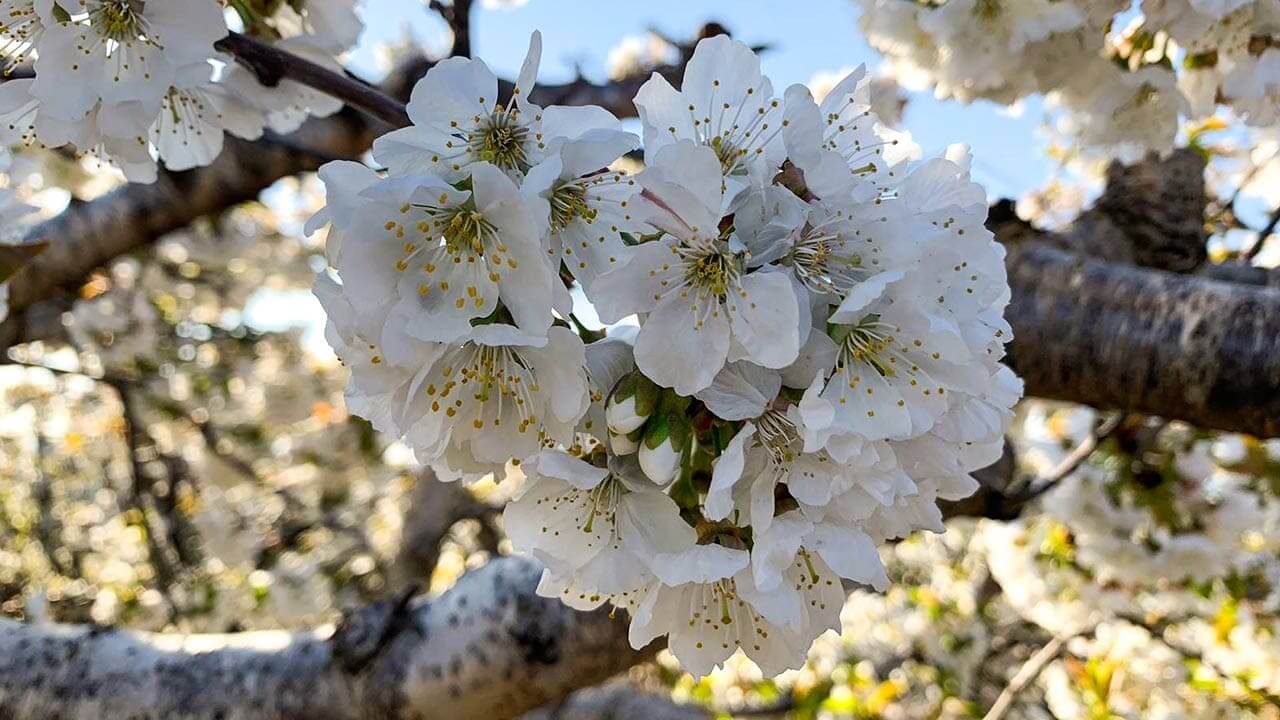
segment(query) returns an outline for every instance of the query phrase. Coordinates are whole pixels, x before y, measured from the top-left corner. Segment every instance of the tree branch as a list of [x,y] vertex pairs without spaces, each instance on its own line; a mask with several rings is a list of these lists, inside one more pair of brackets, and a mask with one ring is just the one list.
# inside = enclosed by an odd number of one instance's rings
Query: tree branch
[[1001,693],[986,715],[984,715],[983,720],[1002,720],[1012,706],[1023,689],[1036,679],[1044,668],[1060,654],[1069,637],[1059,636],[1053,638],[1028,659],[1019,669]]
[[427,584],[439,560],[441,544],[454,524],[462,520],[471,519],[486,523],[489,516],[500,511],[476,499],[462,483],[440,483],[431,469],[423,468],[409,493],[409,504],[404,513],[399,549],[391,566],[389,582],[393,588],[407,587],[413,584]]
[[405,127],[410,124],[404,103],[353,77],[336,72],[247,35],[231,31],[227,36],[215,43],[215,48],[235,56],[238,61],[254,72],[261,84],[274,88],[281,80],[288,79],[325,93],[361,111],[393,128]]
[[399,607],[394,599],[349,613],[335,634],[271,632],[192,636],[154,635],[90,627],[58,628],[0,620],[0,716],[9,720],[75,719],[128,717],[144,720],[180,717],[195,720],[235,717],[244,720],[301,720],[321,717],[342,720],[399,717],[462,717],[509,718],[567,696],[574,689],[596,684],[652,655],[630,650],[624,620],[611,620],[606,612],[580,613],[534,593],[540,569],[532,560],[503,557],[463,577],[456,587],[435,600]]
[[472,50],[470,28],[470,16],[472,5],[472,0],[452,0],[449,4],[436,0],[430,0],[429,7],[441,16],[449,26],[452,34],[452,45],[450,54],[453,56],[472,57]]
[[709,720],[713,717],[710,711],[697,705],[676,703],[665,695],[644,692],[625,683],[615,683],[601,687],[591,688],[575,693],[562,703],[541,708],[524,716],[520,720],[606,720],[630,718],[649,720]]
[[1013,298],[1006,315],[1015,333],[1007,361],[1025,381],[1027,394],[1187,421],[1199,426],[1268,437],[1280,435],[1280,291],[1103,262],[1033,243],[1010,248],[1008,266]]
[[1250,264],[1265,247],[1272,234],[1276,231],[1278,226],[1280,226],[1280,207],[1277,207],[1272,213],[1266,225],[1258,233],[1252,244],[1243,255],[1242,260],[1245,265]]

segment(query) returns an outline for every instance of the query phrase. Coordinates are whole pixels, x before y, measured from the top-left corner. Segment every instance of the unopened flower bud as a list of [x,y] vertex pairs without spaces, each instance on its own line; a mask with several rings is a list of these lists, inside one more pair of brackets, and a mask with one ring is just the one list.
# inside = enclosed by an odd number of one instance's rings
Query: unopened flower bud
[[638,432],[630,434],[624,434],[609,432],[609,445],[614,455],[619,456],[629,455],[638,451],[643,434]]
[[619,434],[628,434],[640,428],[654,412],[660,392],[658,387],[637,371],[630,374],[621,381],[610,397],[606,409],[606,422],[610,431]]
[[650,423],[639,449],[639,465],[649,479],[660,485],[665,485],[675,479],[679,473],[685,442],[686,432],[680,424],[669,416],[659,415]]

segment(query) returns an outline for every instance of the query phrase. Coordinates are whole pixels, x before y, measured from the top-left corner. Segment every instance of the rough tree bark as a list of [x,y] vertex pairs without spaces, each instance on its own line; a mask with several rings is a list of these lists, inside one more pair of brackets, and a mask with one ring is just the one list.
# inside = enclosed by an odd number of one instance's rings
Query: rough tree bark
[[1032,244],[1010,250],[1009,268],[1014,297],[1007,314],[1017,339],[1010,347],[1009,363],[1026,382],[1027,394],[1184,420],[1200,426],[1245,432],[1264,437],[1280,435],[1280,290],[1235,284],[1103,262]]
[[564,702],[542,708],[523,716],[521,720],[709,720],[713,715],[704,708],[696,705],[676,703],[666,697],[656,694],[648,694],[624,683],[613,683],[603,687],[587,689],[574,694]]
[[1116,162],[1108,169],[1106,189],[1092,207],[1060,232],[1039,232],[1017,218],[1007,200],[993,208],[989,224],[1009,252],[1007,264],[1013,297],[1006,316],[1015,331],[1008,362],[1027,383],[1027,394],[1184,420],[1196,425],[1268,437],[1280,435],[1280,288],[1221,280],[1206,261],[1204,158],[1184,148],[1163,159],[1153,156],[1126,167]]
[[533,593],[540,570],[532,560],[502,557],[463,577],[453,589],[434,600],[403,606],[388,600],[349,613],[334,633],[253,632],[230,635],[148,635],[121,630],[22,624],[0,620],[0,719],[18,720],[130,718],[136,720],[349,720],[407,718],[509,718],[567,696],[573,689],[595,685],[651,656],[653,652],[633,651],[626,642],[626,622],[611,620],[607,612],[580,613]]

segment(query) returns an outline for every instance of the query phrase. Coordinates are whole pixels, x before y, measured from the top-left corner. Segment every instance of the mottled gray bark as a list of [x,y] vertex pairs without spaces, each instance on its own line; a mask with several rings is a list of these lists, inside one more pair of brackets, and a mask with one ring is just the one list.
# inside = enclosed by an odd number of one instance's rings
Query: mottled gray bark
[[540,570],[535,562],[520,558],[501,558],[462,578],[457,586],[437,599],[401,608],[392,600],[349,613],[335,633],[254,632],[231,635],[150,635],[120,630],[30,625],[0,620],[0,720],[99,720],[117,718],[136,720],[287,720],[393,718],[508,718],[567,697],[574,689],[595,685],[650,656],[627,645],[625,619],[612,620],[605,612],[580,613],[533,593]]
[[1066,249],[1095,259],[1178,272],[1191,272],[1207,261],[1206,235],[1204,217],[1208,198],[1203,177],[1206,162],[1200,154],[1190,149],[1179,149],[1163,159],[1154,155],[1127,167],[1114,160],[1106,172],[1106,190],[1089,209],[1079,215],[1064,232],[1045,236],[1045,240]]
[[1244,432],[1263,437],[1280,436],[1280,289],[1235,284],[1099,261],[1034,243],[1011,247],[1008,265],[1014,298],[1006,315],[1014,330],[1015,342],[1010,345],[1009,363],[1026,382],[1027,394],[1184,420],[1199,426]]
[[1060,232],[1039,232],[1017,218],[1007,200],[993,207],[989,224],[1009,251],[1007,263],[1013,298],[1006,315],[1015,332],[1009,348],[1009,363],[1026,380],[1027,394],[1178,419],[1203,427],[1243,432],[1263,437],[1280,435],[1280,287],[1268,287],[1270,271],[1238,264],[1210,265],[1205,252],[1203,159],[1192,150],[1180,150],[1163,159],[1153,156],[1129,166],[1113,164],[1107,172],[1108,186],[1094,205]]

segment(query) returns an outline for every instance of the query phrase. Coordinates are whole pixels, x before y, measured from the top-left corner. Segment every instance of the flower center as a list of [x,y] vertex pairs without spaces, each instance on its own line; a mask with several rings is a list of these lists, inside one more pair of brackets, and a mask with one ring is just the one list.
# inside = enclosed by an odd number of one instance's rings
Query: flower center
[[740,263],[735,256],[723,251],[718,247],[691,247],[678,250],[685,260],[685,281],[691,286],[708,292],[723,300],[727,296],[731,288],[736,287],[741,273]]
[[842,369],[854,363],[862,363],[872,366],[882,377],[891,377],[896,374],[892,364],[895,360],[886,352],[892,345],[894,338],[888,325],[879,321],[879,315],[869,315],[854,326],[850,327],[841,344],[837,362],[837,370]]
[[9,9],[0,19],[0,68],[3,68],[6,75],[10,74],[14,67],[25,62],[29,53],[43,29],[40,19],[35,10],[34,2],[28,2]]
[[711,139],[710,146],[715,153],[721,166],[723,176],[748,174],[745,165],[740,165],[740,161],[748,154],[748,150],[737,146],[725,136],[718,135]]
[[533,411],[534,395],[539,392],[539,386],[532,367],[518,350],[504,346],[472,345],[463,348],[456,367],[446,359],[440,375],[441,385],[429,383],[425,389],[426,394],[433,399],[431,407],[432,412],[444,412],[449,419],[471,410],[473,428],[482,429],[488,420],[494,427],[501,427],[505,414],[513,408],[520,419],[516,429],[523,434],[539,422]]
[[583,532],[592,533],[594,523],[598,515],[602,517],[611,524],[616,524],[616,513],[617,505],[625,490],[624,486],[611,474],[602,482],[590,491],[590,508],[582,528]]
[[144,0],[108,0],[90,12],[90,24],[98,30],[101,36],[123,43],[132,42],[145,32]]
[[550,224],[552,232],[557,232],[568,226],[574,219],[580,217],[589,222],[594,220],[599,213],[588,204],[586,191],[584,187],[576,183],[568,182],[557,187],[553,192],[550,200],[551,212]]
[[520,122],[518,109],[514,107],[508,109],[498,106],[488,117],[482,120],[467,138],[468,145],[474,156],[483,161],[489,162],[505,170],[527,171],[529,167],[524,143],[529,139],[529,129]]
[[481,213],[473,209],[458,208],[444,224],[442,232],[446,248],[450,254],[457,254],[466,251],[482,256],[485,252],[487,239],[496,236],[496,229]]
[[723,176],[739,176],[748,174],[747,161],[764,153],[764,149],[789,121],[779,119],[779,100],[762,98],[757,95],[758,87],[747,87],[740,96],[728,96],[719,79],[712,79],[712,93],[707,105],[701,109],[691,103],[688,108],[695,132],[700,141],[714,151],[720,163]]
[[821,293],[842,294],[856,283],[862,262],[857,255],[842,253],[846,241],[838,235],[827,231],[825,223],[817,226],[807,224],[796,238],[788,258],[802,284],[814,292]]
[[758,443],[769,453],[776,465],[789,465],[797,458],[799,446],[799,436],[796,428],[783,412],[778,410],[770,410],[756,420]]

